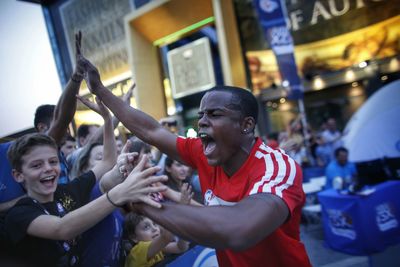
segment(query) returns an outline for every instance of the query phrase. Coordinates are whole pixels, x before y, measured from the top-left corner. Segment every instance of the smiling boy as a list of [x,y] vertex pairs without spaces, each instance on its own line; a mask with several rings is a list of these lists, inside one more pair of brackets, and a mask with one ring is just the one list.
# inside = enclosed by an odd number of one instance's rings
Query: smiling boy
[[8,212],[5,221],[5,227],[14,245],[13,250],[15,254],[25,259],[30,266],[75,266],[79,260],[76,237],[99,221],[116,208],[126,202],[135,201],[149,201],[157,207],[158,203],[151,202],[146,195],[150,192],[160,192],[160,187],[148,187],[155,181],[162,181],[166,177],[151,177],[143,182],[144,178],[152,175],[158,168],[144,171],[145,160],[141,163],[141,167],[129,175],[124,182],[116,186],[107,193],[93,201],[88,203],[90,193],[96,181],[96,175],[100,176],[114,165],[106,166],[110,163],[99,164],[90,171],[64,185],[57,185],[60,172],[57,150],[57,146],[53,139],[43,134],[35,133],[18,138],[9,149],[8,156],[13,169],[13,175],[17,182],[23,183],[27,191],[27,197],[21,199]]

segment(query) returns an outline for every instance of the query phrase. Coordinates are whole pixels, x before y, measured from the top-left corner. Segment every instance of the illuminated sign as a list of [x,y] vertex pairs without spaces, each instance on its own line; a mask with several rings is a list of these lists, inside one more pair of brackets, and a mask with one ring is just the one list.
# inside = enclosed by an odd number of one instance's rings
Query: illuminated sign
[[210,89],[211,87],[215,86],[215,78],[209,41],[207,37],[202,38],[188,44],[172,50],[168,52],[167,56],[168,66],[171,83],[173,98],[178,98],[198,92]]

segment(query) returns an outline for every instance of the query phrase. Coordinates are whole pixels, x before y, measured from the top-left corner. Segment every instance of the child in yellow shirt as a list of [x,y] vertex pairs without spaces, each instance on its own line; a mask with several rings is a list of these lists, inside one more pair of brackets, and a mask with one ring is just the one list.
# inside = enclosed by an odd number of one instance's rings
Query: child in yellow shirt
[[[125,216],[124,231],[125,235],[133,245],[129,253],[126,258],[125,267],[150,267],[160,262],[164,259],[164,254],[179,254],[185,252],[189,247],[189,242],[179,239],[176,240],[173,234],[155,223],[150,219],[144,216],[131,212]],[[193,195],[191,191],[191,187],[185,184],[181,190],[181,194],[179,191],[175,197],[171,196],[171,198],[177,200],[180,198],[180,203],[189,204]]]
[[174,235],[160,226],[156,224],[149,218],[130,212],[125,219],[125,231],[130,240],[134,245],[127,256],[125,263],[125,267],[149,267],[153,266],[164,259],[164,253],[180,254],[186,251],[189,247],[189,243],[181,239],[177,241],[174,240]]

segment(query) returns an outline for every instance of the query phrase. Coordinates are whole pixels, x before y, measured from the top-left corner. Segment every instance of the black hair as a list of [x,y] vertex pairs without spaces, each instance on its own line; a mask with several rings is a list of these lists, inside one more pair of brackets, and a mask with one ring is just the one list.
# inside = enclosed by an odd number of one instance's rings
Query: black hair
[[39,123],[43,123],[47,125],[49,127],[53,118],[54,111],[55,109],[55,105],[45,104],[47,105],[42,105],[38,107],[37,108],[35,112],[34,119],[34,126],[37,131],[38,129],[38,125]]
[[171,159],[173,158],[167,156],[165,160],[165,166],[171,167],[174,161],[174,159]]
[[171,176],[171,174],[168,170],[167,172],[167,167],[171,168],[172,165],[174,161],[175,160],[168,156],[165,158],[164,165],[164,174],[168,176],[168,178],[167,185],[169,182],[169,184],[174,182],[174,180]]
[[66,141],[70,141],[75,142],[76,140],[74,137],[69,134],[68,133],[65,139]]
[[80,138],[80,137],[84,138],[88,136],[90,127],[97,126],[94,124],[83,124],[79,126],[77,130],[77,137]]
[[258,104],[257,100],[253,94],[248,90],[243,88],[230,86],[216,86],[212,88],[206,93],[213,92],[228,92],[232,94],[231,105],[230,103],[229,107],[235,110],[239,110],[244,117],[253,117],[256,124],[258,117]]
[[342,152],[348,153],[348,150],[347,149],[343,147],[338,147],[340,148],[337,148],[334,152],[335,157],[338,157],[339,153]]
[[186,179],[182,181],[176,180],[178,179],[173,178],[172,174],[167,170],[167,166],[169,168],[171,168],[174,162],[181,164],[181,163],[167,156],[165,159],[164,164],[164,174],[168,176],[168,180],[165,183],[168,187],[175,191],[180,192],[181,187],[183,183],[189,183],[188,177],[184,178]]
[[138,224],[146,218],[144,216],[133,212],[130,212],[125,216],[123,228],[123,233],[124,239],[125,239],[129,240],[134,246],[134,240],[133,242],[132,237],[135,237],[135,231]]
[[76,140],[75,138],[68,133],[64,136],[64,137],[61,142],[61,145],[59,146],[63,146],[67,141],[70,141],[75,142]]

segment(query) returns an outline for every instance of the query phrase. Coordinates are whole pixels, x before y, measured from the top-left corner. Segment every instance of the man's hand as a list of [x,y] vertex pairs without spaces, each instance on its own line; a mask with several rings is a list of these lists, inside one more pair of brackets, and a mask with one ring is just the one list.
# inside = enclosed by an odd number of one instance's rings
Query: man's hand
[[101,81],[99,72],[95,66],[87,59],[82,55],[80,53],[77,60],[83,68],[84,70],[84,78],[86,82],[91,93],[96,94],[99,87],[104,87]]

